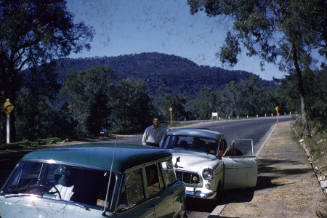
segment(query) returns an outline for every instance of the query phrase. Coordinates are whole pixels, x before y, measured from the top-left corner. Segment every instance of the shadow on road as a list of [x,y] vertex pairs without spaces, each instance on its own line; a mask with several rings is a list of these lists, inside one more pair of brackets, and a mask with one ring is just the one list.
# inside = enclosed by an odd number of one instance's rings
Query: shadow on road
[[228,216],[230,217],[225,216],[211,215],[209,215],[208,218],[240,218],[238,217],[232,217]]
[[[258,174],[257,183],[256,187],[252,189],[238,190],[225,191],[222,203],[225,204],[231,203],[250,202],[252,199],[255,191],[259,190],[272,188],[282,186],[289,184],[289,183],[277,182],[273,182],[279,178],[285,175],[295,175],[304,174],[312,170],[306,167],[304,168],[302,167],[302,163],[295,161],[286,160],[264,159],[258,159]],[[286,166],[290,167],[290,163],[295,168],[287,168]]]
[[187,197],[186,202],[186,210],[192,211],[207,212],[211,212],[217,205],[213,203],[213,202],[209,200],[199,199],[188,199]]

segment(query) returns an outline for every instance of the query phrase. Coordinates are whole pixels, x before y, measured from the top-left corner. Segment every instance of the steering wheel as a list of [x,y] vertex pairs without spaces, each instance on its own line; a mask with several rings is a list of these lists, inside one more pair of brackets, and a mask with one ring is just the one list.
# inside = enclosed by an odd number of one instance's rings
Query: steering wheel
[[56,186],[54,185],[56,184],[48,184],[50,185],[50,189],[53,188],[56,190],[51,192],[49,191],[50,194],[56,194],[57,193],[59,197],[59,200],[62,200],[60,192]]
[[[35,184],[28,187],[28,191],[27,192],[29,193],[42,195],[46,192],[50,193],[51,194],[55,194],[57,193],[59,197],[60,200],[62,200],[60,192],[57,187],[53,184],[52,183],[47,185],[39,184]],[[53,188],[56,190],[52,192],[48,191],[48,190],[52,189]]]

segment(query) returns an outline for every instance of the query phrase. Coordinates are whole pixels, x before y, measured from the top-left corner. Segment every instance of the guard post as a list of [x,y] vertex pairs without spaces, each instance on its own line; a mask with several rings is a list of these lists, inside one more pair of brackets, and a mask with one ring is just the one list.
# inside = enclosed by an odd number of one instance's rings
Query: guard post
[[277,129],[278,127],[278,114],[279,116],[278,110],[279,110],[278,106],[275,107],[277,118]]

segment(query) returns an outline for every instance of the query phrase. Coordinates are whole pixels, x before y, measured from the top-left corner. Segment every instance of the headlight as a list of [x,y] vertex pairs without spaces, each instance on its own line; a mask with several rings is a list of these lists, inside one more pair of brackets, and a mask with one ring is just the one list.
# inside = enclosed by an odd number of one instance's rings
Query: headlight
[[209,169],[204,169],[202,173],[203,178],[207,180],[212,180],[213,178],[213,170],[208,168]]

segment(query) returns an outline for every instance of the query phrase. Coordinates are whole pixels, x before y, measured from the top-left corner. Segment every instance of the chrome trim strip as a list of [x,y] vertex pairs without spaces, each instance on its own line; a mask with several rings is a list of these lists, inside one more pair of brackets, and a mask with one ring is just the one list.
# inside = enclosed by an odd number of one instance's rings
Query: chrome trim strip
[[195,198],[208,199],[212,199],[216,197],[216,192],[202,193],[201,191],[197,191],[193,192],[194,191],[189,191],[185,190],[185,193],[187,197]]

